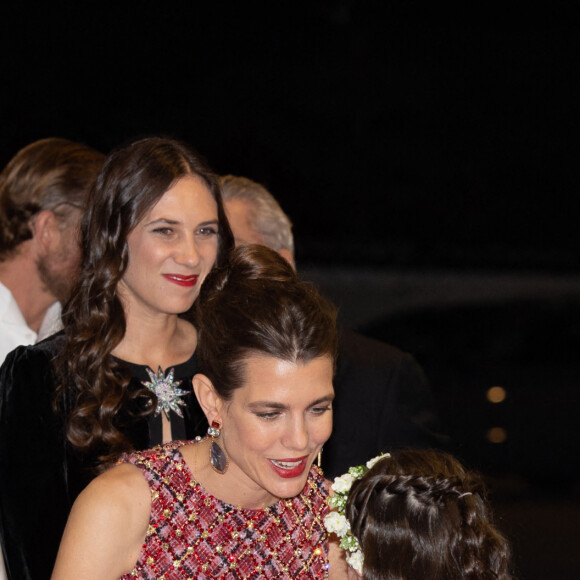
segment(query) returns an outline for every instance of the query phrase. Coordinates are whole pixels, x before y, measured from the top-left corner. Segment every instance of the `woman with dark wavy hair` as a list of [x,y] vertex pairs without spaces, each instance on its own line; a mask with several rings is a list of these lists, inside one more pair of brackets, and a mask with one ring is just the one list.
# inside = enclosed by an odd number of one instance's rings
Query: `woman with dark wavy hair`
[[20,348],[10,354],[1,371],[0,458],[3,529],[7,561],[12,578],[49,578],[71,504],[89,481],[123,453],[179,438],[191,438],[205,430],[205,418],[189,386],[197,368],[197,331],[186,315],[196,299],[203,281],[215,264],[223,265],[234,241],[223,211],[219,186],[205,162],[188,146],[176,140],[154,137],[135,141],[110,153],[92,191],[92,203],[81,223],[83,259],[81,278],[63,312],[64,332],[32,347]]
[[344,578],[347,570],[338,547],[330,544],[322,520],[327,511],[328,483],[314,463],[332,430],[333,372],[337,348],[336,309],[308,284],[301,281],[286,260],[269,248],[249,245],[235,249],[229,266],[212,271],[203,286],[196,307],[196,322],[200,333],[199,372],[193,379],[193,388],[211,426],[205,439],[175,442],[123,457],[119,464],[94,480],[77,499],[66,527],[52,580],[93,579],[219,578],[237,580],[264,578],[297,579]]
[[367,580],[445,579],[450,580],[509,580],[509,547],[507,541],[492,524],[492,517],[481,476],[466,469],[448,453],[432,450],[407,449],[393,452],[377,461],[366,474],[352,482],[346,503],[345,513],[353,534],[362,553],[362,574],[348,577],[361,577]]

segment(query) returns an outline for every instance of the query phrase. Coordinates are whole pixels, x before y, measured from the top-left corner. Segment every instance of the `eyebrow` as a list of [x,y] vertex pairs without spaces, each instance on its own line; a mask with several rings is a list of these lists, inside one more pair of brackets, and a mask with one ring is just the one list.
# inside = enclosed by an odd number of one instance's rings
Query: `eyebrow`
[[[161,223],[172,225],[176,225],[182,223],[181,221],[162,217],[151,221],[145,224],[147,226],[155,225]],[[196,227],[201,227],[211,225],[219,225],[219,219],[211,220],[199,223]]]
[[[265,400],[263,401],[257,401],[253,402],[248,405],[251,409],[263,408],[267,407],[268,408],[281,410],[285,410],[289,407],[281,403],[270,401]],[[321,403],[328,402],[332,402],[336,396],[334,394],[330,394],[319,398],[307,405],[307,408],[314,406]]]
[[153,220],[147,223],[146,225],[154,225],[159,223],[176,224],[180,223],[176,220],[172,220],[167,218],[158,218],[160,219]]
[[200,226],[215,225],[219,225],[219,220],[217,219],[213,219],[215,220],[210,220],[203,222],[197,225]]

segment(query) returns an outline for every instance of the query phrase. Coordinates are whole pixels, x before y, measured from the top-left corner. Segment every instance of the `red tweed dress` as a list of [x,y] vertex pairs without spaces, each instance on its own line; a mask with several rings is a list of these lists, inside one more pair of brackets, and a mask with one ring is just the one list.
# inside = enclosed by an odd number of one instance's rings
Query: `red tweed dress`
[[267,578],[307,579],[328,577],[328,542],[323,520],[329,508],[326,503],[328,492],[327,485],[319,469],[313,465],[303,491],[293,499],[281,500],[263,510],[243,509],[223,502],[209,494],[195,479],[184,460],[179,448],[187,443],[173,442],[168,444],[126,456],[122,461],[135,465],[141,469],[151,489],[152,499],[150,522],[144,543],[136,565],[131,573],[122,576],[122,580],[163,578],[168,580],[205,578],[231,580]]

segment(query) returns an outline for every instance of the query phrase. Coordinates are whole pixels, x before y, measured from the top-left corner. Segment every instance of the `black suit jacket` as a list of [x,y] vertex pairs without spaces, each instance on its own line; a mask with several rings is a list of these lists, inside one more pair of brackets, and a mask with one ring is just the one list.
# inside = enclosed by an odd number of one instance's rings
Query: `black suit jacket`
[[[94,457],[81,457],[73,450],[65,436],[63,416],[55,412],[52,405],[55,386],[55,376],[52,360],[64,343],[64,335],[57,334],[36,345],[18,348],[8,355],[0,370],[0,535],[8,576],[12,580],[38,580],[50,578],[62,534],[72,505],[77,496],[94,476],[89,467],[94,461]],[[146,449],[161,442],[160,417],[149,416],[126,427],[125,431],[136,450]],[[187,406],[183,407],[185,436],[190,439],[204,432],[208,425],[192,391],[186,398]],[[184,390],[190,389],[191,379],[196,372],[197,362],[195,355],[188,362],[175,366],[175,379],[181,379]],[[144,367],[137,365],[128,365],[133,375],[129,388],[141,387],[141,380],[149,380]]]
[[448,439],[441,434],[438,416],[430,386],[421,368],[412,356],[388,344],[371,339],[350,331],[342,331],[339,342],[339,352],[334,383],[335,391],[333,432],[323,451],[322,466],[326,477],[333,478],[346,472],[350,466],[360,465],[382,452],[407,447],[445,447]]

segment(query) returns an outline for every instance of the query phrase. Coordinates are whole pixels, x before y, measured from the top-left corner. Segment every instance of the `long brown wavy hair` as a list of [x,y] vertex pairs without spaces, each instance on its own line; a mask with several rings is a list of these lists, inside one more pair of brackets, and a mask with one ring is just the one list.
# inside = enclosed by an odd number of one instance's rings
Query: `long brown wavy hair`
[[128,265],[129,255],[127,237],[152,207],[177,180],[188,175],[195,175],[203,181],[217,203],[219,225],[217,266],[223,265],[233,245],[233,237],[223,209],[219,186],[214,175],[200,156],[189,146],[176,140],[162,137],[148,137],[116,149],[108,156],[92,191],[90,205],[81,222],[83,260],[80,281],[63,311],[66,344],[56,361],[61,381],[56,394],[56,405],[67,415],[66,435],[73,447],[84,454],[96,469],[117,458],[120,453],[132,450],[132,445],[125,433],[127,425],[153,411],[156,406],[155,395],[144,388],[132,392],[127,387],[130,380],[129,373],[111,353],[124,337],[126,326],[125,315],[117,289]]
[[477,473],[465,470],[461,464],[449,454],[433,450],[406,449],[393,452],[391,457],[380,460],[362,479],[353,482],[346,506],[346,513],[353,533],[359,541],[364,555],[363,576],[365,580],[402,580],[409,579],[436,580],[440,579],[453,580],[507,580],[511,578],[509,570],[510,551],[507,541],[493,525],[491,513],[482,479]]

